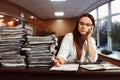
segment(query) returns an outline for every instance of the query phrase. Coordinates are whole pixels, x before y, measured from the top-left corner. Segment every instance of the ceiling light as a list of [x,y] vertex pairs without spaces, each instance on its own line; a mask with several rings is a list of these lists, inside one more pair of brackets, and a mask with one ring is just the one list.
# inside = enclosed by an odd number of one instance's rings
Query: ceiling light
[[33,17],[35,16],[30,16],[31,19],[35,18]]
[[65,0],[49,0],[52,1],[67,1]]
[[55,12],[55,16],[63,16],[64,14],[64,12]]
[[5,15],[0,15],[0,18],[3,18],[4,16]]

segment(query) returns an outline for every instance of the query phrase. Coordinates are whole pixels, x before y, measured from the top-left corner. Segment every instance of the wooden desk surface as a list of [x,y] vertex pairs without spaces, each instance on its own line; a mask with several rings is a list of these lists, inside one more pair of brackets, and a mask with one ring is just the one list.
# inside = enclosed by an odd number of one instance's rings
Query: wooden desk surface
[[120,80],[120,71],[116,70],[110,70],[94,71],[89,71],[81,68],[80,67],[78,71],[50,71],[49,68],[39,68],[41,67],[27,68],[27,69],[24,67],[14,67],[16,68],[10,67],[1,67],[0,70],[0,79],[3,80]]

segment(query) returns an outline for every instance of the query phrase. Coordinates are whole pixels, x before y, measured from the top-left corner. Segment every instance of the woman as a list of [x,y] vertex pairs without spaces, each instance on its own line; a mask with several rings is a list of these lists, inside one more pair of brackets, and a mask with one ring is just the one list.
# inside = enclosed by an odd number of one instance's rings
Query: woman
[[66,62],[73,62],[78,61],[82,63],[95,62],[96,62],[98,57],[96,45],[94,38],[91,36],[93,32],[93,30],[95,26],[95,22],[93,16],[89,14],[84,14],[80,16],[78,20],[74,30],[73,33],[69,33],[64,36],[66,37],[64,37],[59,51],[58,54],[55,59],[54,62],[56,66],[59,66],[65,63]]

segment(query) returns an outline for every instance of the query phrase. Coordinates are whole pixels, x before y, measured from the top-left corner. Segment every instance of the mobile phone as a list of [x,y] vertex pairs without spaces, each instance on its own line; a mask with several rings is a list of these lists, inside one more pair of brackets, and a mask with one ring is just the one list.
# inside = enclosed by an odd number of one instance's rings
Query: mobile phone
[[90,29],[89,29],[86,34],[87,35],[91,32]]

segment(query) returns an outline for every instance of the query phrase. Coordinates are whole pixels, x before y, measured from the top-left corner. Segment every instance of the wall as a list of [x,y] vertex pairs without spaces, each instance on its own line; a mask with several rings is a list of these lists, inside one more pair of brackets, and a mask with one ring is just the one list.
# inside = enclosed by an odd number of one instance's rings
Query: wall
[[44,26],[41,27],[42,30],[49,32],[50,31],[51,32],[55,32],[56,36],[58,36],[65,35],[65,34],[73,31],[75,22],[76,22],[74,18],[70,19],[56,19],[44,20],[45,24],[44,22]]

